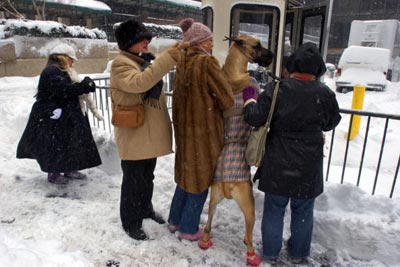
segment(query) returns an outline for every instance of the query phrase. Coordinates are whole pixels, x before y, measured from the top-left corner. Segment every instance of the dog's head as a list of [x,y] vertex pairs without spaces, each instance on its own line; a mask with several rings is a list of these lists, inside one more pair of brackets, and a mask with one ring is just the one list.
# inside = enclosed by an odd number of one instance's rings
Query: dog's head
[[261,66],[265,67],[269,66],[272,62],[274,55],[275,54],[261,45],[260,40],[248,35],[242,35],[235,37],[231,38],[225,37],[225,40],[229,40],[233,41],[233,45],[237,46],[242,53],[248,58],[249,62],[258,64]]

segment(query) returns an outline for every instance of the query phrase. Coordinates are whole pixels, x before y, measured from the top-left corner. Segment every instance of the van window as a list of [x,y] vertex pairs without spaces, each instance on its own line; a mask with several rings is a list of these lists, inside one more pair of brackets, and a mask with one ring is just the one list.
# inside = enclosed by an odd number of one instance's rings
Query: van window
[[207,8],[203,8],[202,11],[203,17],[202,15],[203,20],[203,24],[209,27],[212,32],[213,30],[213,19],[214,13],[212,8],[210,7],[205,7]]
[[276,51],[277,41],[278,28],[279,16],[280,15],[278,9],[274,7],[262,5],[246,4],[240,4],[233,7],[231,13],[231,36],[242,35],[250,35],[255,37],[259,39],[264,47],[268,48],[273,51]]

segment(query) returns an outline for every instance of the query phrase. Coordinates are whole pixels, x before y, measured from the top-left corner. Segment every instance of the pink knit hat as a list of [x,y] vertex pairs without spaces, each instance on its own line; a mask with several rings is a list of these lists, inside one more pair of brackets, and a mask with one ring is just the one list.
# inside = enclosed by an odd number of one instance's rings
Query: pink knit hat
[[212,38],[212,33],[208,27],[202,23],[196,22],[191,18],[187,18],[182,20],[179,24],[183,32],[183,42],[190,42],[191,45],[194,45],[209,39]]

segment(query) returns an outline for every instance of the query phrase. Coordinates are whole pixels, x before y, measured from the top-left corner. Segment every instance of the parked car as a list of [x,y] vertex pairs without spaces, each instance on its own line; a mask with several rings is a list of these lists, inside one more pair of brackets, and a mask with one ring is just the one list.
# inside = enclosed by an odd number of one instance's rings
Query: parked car
[[354,46],[350,46],[344,50],[338,64],[336,86],[336,91],[345,93],[349,91],[352,91],[355,85],[363,85],[368,90],[384,91],[386,87],[387,83],[386,77],[390,61],[390,50],[383,48],[370,47]]
[[335,65],[331,63],[327,63],[325,64],[326,66],[326,71],[325,75],[330,78],[334,78],[335,77],[336,69]]

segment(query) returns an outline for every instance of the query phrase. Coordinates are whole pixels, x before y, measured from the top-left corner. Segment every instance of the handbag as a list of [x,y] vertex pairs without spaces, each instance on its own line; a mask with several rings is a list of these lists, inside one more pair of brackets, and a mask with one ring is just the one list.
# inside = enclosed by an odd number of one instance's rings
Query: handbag
[[129,106],[123,106],[113,105],[112,112],[112,116],[111,121],[112,125],[117,127],[124,128],[136,128],[141,126],[144,124],[145,116],[145,110],[144,105],[140,104],[139,105]]
[[268,132],[275,106],[278,91],[279,87],[279,80],[275,85],[272,98],[271,106],[266,123],[264,125],[257,128],[253,128],[248,139],[246,148],[245,153],[245,158],[247,163],[251,166],[260,167],[262,164],[265,152],[266,143],[267,137]]

